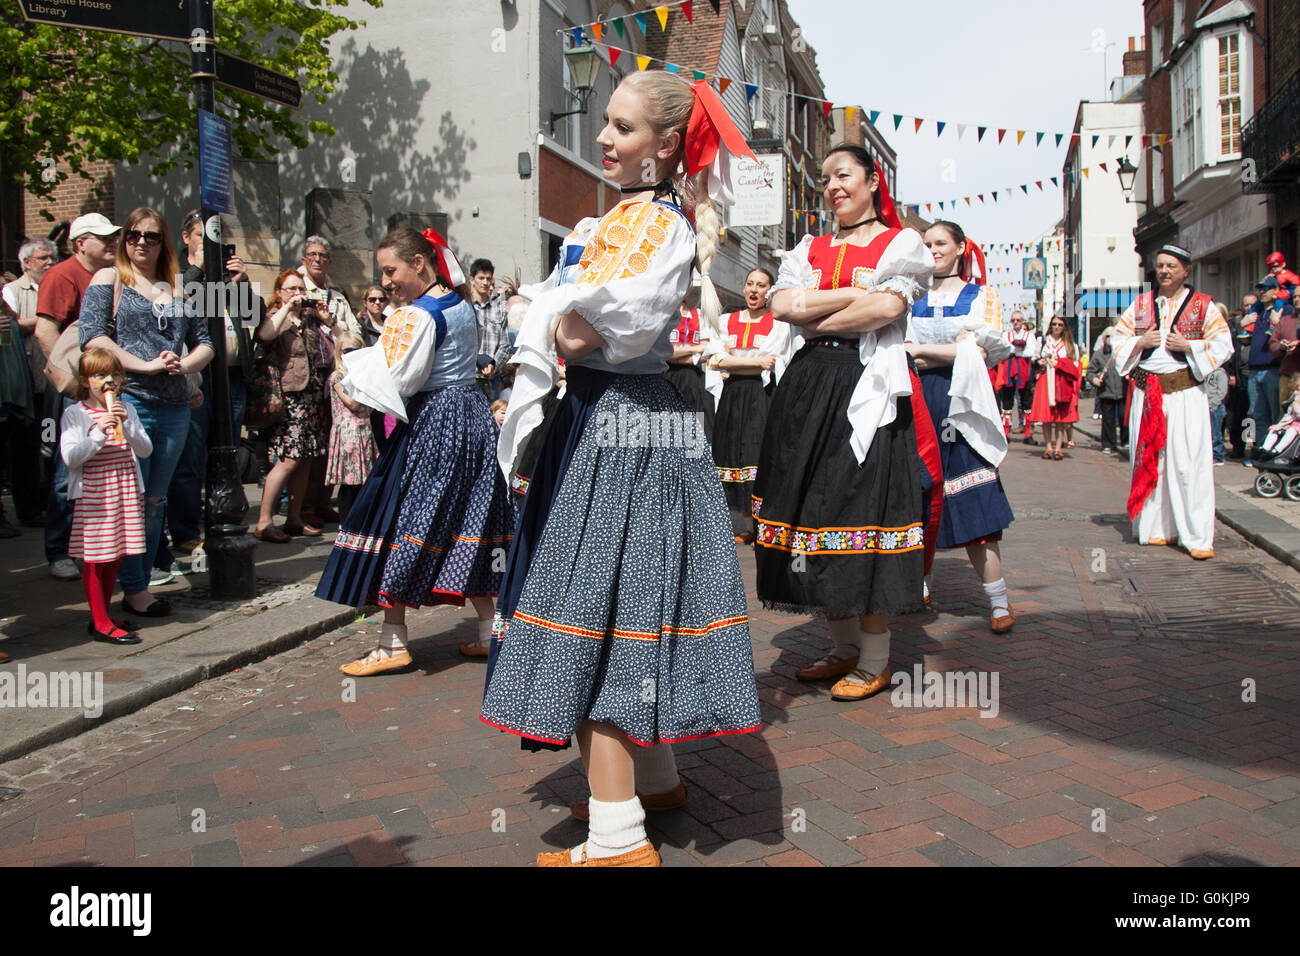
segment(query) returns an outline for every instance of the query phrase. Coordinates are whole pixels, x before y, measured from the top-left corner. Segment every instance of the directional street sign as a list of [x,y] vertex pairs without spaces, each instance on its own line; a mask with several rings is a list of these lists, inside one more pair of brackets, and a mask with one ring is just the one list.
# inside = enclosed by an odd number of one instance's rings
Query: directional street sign
[[159,38],[187,41],[191,38],[190,14],[187,9],[187,0],[18,0],[23,15],[30,21],[70,27],[133,34]]
[[218,51],[216,53],[216,82],[231,89],[257,96],[294,109],[300,108],[302,96],[301,88],[297,81],[291,77],[259,66],[249,61]]

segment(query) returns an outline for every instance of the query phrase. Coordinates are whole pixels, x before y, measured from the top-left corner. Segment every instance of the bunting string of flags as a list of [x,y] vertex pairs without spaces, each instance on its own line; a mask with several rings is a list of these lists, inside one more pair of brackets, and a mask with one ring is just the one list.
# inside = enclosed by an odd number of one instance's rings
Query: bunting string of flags
[[[652,63],[661,64],[667,72],[679,74],[688,69],[694,80],[709,79],[716,81],[720,95],[734,82],[742,83],[748,102],[761,88],[765,93],[802,99],[819,104],[824,118],[828,118],[837,104],[808,94],[794,93],[784,89],[764,87],[736,78],[707,73],[604,42],[607,28],[611,28],[621,42],[627,42],[632,27],[626,24],[630,19],[642,36],[648,36],[651,10],[559,29],[556,34],[571,33],[576,45],[582,45],[589,34],[598,48],[603,48],[612,67],[624,53],[636,61],[638,71],[645,71]],[[1032,132],[1034,148],[1041,147],[1045,141],[1055,148],[1068,141],[1071,147],[1084,137],[1077,133],[1006,128],[989,125],[959,123],[844,105],[847,123],[860,110],[873,127],[882,115],[892,120],[894,131],[899,131],[905,119],[910,121],[916,135],[927,122],[935,127],[936,138],[941,138],[949,127],[954,127],[953,135],[960,142],[973,127],[977,143],[983,143],[988,133],[996,133],[989,137],[990,144],[1008,142],[1008,133],[1014,133],[1014,145],[1021,147]],[[1134,140],[1139,140],[1142,150],[1152,149],[1163,152],[1169,138],[1168,133],[1087,135],[1094,149],[1102,139],[1108,140],[1107,149],[1112,149],[1122,140],[1126,154]],[[670,13],[675,11],[684,17],[688,25],[694,25],[694,0],[680,0],[654,7],[652,11],[660,32],[667,32]],[[720,0],[707,0],[715,16],[721,16]],[[745,8],[745,0],[735,0],[741,8]]]

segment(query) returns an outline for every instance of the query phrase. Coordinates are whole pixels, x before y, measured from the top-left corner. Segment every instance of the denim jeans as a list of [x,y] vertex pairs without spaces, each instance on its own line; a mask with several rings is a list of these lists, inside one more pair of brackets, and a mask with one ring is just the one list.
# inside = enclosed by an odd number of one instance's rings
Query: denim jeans
[[1225,401],[1210,413],[1212,446],[1212,457],[1215,462],[1222,462],[1224,458],[1224,425],[1228,411]]
[[72,521],[72,504],[67,500],[68,486],[68,470],[59,449],[62,413],[75,402],[62,396],[54,386],[47,382],[45,396],[45,419],[53,421],[54,445],[54,469],[46,505],[44,534],[46,559],[50,564],[68,557],[68,552]]
[[1267,429],[1278,421],[1281,416],[1279,400],[1279,373],[1277,368],[1253,368],[1248,373],[1248,393],[1250,398],[1251,416],[1254,422],[1255,435],[1254,440],[1259,445],[1263,444]]
[[154,445],[151,456],[139,460],[145,487],[145,554],[131,555],[124,559],[118,574],[118,580],[125,594],[132,594],[147,590],[150,570],[161,537],[169,487],[178,462],[183,452],[189,431],[190,410],[188,406],[167,404],[124,394],[123,399],[134,406],[145,430]]

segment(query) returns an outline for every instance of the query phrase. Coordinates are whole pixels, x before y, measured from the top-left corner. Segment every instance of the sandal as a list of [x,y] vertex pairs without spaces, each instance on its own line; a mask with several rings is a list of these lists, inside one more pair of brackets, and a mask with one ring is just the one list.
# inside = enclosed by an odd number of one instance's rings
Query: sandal
[[286,543],[290,541],[290,536],[278,527],[272,524],[261,530],[254,529],[251,533],[258,540],[270,543]]
[[320,528],[305,523],[300,525],[292,525],[286,522],[283,528],[283,532],[289,536],[308,536],[313,537],[322,535]]
[[1063,460],[1064,456],[1061,451],[1056,451],[1053,456],[1054,460]]
[[1045,460],[1050,460],[1052,457],[1052,453],[1049,449],[1043,452],[1041,457]]

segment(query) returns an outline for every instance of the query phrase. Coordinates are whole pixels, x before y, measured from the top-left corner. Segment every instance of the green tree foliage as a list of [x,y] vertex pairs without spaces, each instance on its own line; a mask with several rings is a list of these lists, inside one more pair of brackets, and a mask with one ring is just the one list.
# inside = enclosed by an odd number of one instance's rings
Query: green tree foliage
[[[28,23],[15,0],[0,0],[0,151],[6,176],[22,182],[36,195],[49,195],[66,173],[55,178],[50,160],[64,161],[79,174],[88,160],[133,161],[147,157],[156,176],[182,164],[190,169],[197,158],[197,131],[187,43]],[[306,96],[323,104],[338,82],[328,44],[332,37],[365,24],[342,15],[350,0],[215,0],[217,45],[221,50],[297,78]],[[333,135],[334,127],[322,121],[301,122],[291,109],[217,86],[217,112],[233,122],[235,145],[244,158],[267,158],[286,146],[305,147],[310,133]],[[383,0],[356,0],[357,4],[380,8]]]

